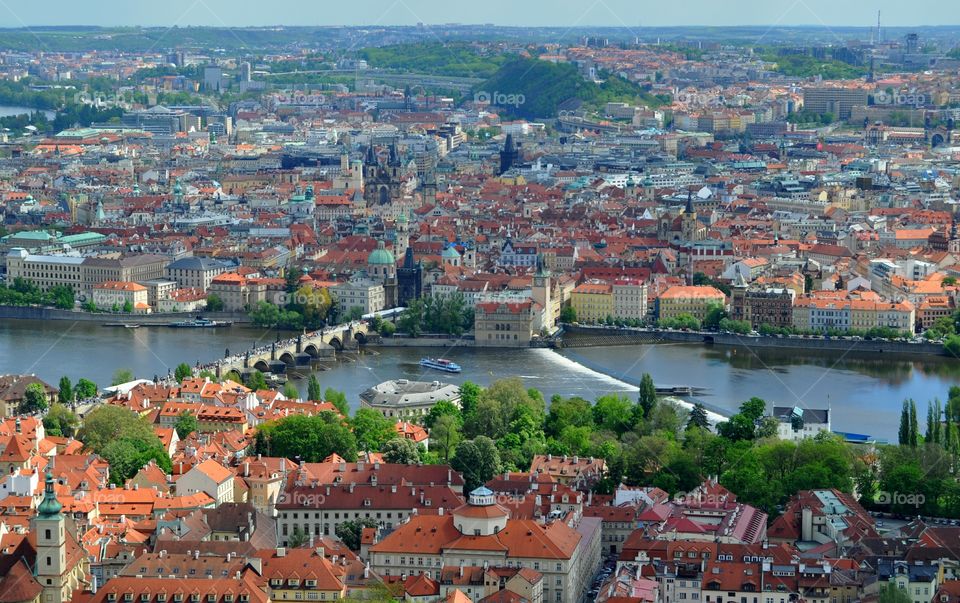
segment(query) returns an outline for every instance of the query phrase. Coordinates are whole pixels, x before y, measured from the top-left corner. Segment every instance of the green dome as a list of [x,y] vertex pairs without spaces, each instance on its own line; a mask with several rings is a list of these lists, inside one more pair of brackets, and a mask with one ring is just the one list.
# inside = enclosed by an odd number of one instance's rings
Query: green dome
[[392,252],[386,249],[383,241],[380,241],[376,250],[372,251],[367,260],[368,265],[394,265],[396,262],[395,257]]
[[441,258],[446,259],[459,259],[461,256],[459,252],[452,246],[448,246],[443,250]]
[[53,518],[59,515],[62,509],[62,505],[57,499],[54,487],[54,480],[52,472],[48,467],[45,479],[45,492],[43,501],[37,506],[37,515],[41,518]]

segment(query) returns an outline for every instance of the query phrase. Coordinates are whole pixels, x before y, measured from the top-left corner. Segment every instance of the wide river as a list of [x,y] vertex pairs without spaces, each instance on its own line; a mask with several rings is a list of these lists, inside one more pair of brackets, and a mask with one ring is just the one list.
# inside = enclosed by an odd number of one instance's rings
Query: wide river
[[[590,399],[609,392],[634,392],[644,372],[649,372],[659,386],[690,385],[708,388],[700,399],[711,408],[728,414],[747,398],[757,395],[774,404],[815,408],[832,407],[834,429],[895,440],[902,400],[912,398],[918,402],[921,418],[926,411],[926,403],[936,397],[945,399],[950,386],[960,383],[960,362],[940,358],[871,355],[702,346],[698,344],[660,344],[571,349],[558,351],[538,349],[504,350],[381,347],[318,375],[322,385],[346,392],[352,405],[357,405],[359,392],[380,381],[396,378],[486,382],[515,375],[546,394],[577,395]],[[104,387],[118,368],[127,368],[143,379],[165,374],[181,362],[192,364],[214,360],[229,350],[233,353],[276,340],[276,332],[246,327],[219,329],[172,329],[164,327],[118,328],[83,322],[1,320],[0,325],[0,373],[34,373],[54,385],[62,375],[89,378]],[[465,368],[462,374],[452,375],[422,369],[418,364],[420,357],[440,355],[455,360]],[[296,383],[305,393],[306,383],[299,379]]]

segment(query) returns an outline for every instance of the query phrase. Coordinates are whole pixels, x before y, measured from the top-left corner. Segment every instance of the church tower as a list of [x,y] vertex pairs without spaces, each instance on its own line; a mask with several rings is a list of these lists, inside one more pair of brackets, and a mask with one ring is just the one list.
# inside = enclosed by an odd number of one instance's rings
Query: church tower
[[699,223],[697,218],[697,214],[694,208],[692,197],[692,191],[688,190],[688,196],[685,210],[682,216],[682,238],[686,241],[693,241],[698,240]]
[[405,212],[401,212],[396,220],[396,232],[395,255],[398,256],[404,256],[409,245],[410,236],[409,231],[409,221]]
[[960,254],[960,237],[958,237],[957,217],[954,215],[951,221],[951,227],[948,245],[947,249],[949,253],[956,254]]
[[65,516],[61,513],[62,507],[56,496],[54,479],[52,471],[49,467],[46,472],[44,498],[38,507],[34,523],[34,530],[36,534],[37,552],[35,571],[36,577],[43,589],[42,602],[47,603],[62,603],[69,600],[71,594],[68,582],[68,572],[66,556],[66,543]]
[[557,317],[553,313],[553,306],[551,298],[551,282],[550,273],[545,267],[542,254],[538,254],[536,261],[536,271],[533,277],[532,296],[533,300],[543,307],[543,323],[541,326],[549,332],[553,331]]

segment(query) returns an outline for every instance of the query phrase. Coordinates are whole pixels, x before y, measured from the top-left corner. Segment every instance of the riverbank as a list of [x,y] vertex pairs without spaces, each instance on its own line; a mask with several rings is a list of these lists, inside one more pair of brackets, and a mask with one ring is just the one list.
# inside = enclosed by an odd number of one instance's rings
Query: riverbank
[[578,325],[574,326],[567,325],[560,338],[559,347],[568,348],[623,346],[665,343],[691,343],[748,348],[768,348],[803,349],[813,351],[916,355],[946,356],[943,345],[938,343],[901,341],[876,339],[872,340],[831,337],[806,337],[748,336],[729,333],[682,331]]
[[155,326],[164,325],[170,322],[193,319],[199,314],[212,320],[229,321],[236,323],[251,323],[249,315],[241,312],[194,312],[139,314],[109,313],[93,313],[76,310],[66,310],[55,308],[31,306],[18,306],[0,305],[0,319],[33,320],[49,320],[74,321],[96,323],[126,323]]

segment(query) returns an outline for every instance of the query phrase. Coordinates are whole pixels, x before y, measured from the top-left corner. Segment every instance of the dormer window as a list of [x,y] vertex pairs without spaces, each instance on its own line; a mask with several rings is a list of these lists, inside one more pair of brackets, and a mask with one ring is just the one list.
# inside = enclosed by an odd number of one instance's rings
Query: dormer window
[[162,603],[166,601],[167,597],[165,593],[161,593],[157,595],[157,602]]
[[181,603],[183,600],[183,594],[179,593],[175,593],[173,598],[174,602],[177,603]]
[[305,585],[309,588],[313,588],[317,586],[317,581],[313,579],[309,579],[305,581]]
[[107,600],[112,602],[117,600],[117,594],[112,592],[107,594]]
[[124,596],[124,600],[127,601],[132,601],[133,599],[133,594],[131,593],[125,593]]
[[199,601],[200,599],[200,595],[195,593],[191,595],[191,601],[193,601],[195,603]]
[[141,601],[145,602],[150,601],[151,597],[149,593],[142,593],[140,596]]
[[298,587],[299,585],[299,580],[297,579],[292,579],[292,578],[288,580],[288,586],[293,587]]

